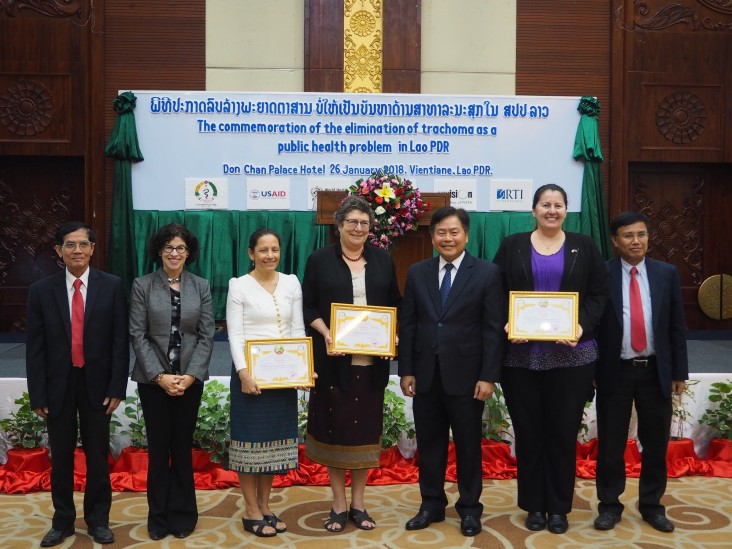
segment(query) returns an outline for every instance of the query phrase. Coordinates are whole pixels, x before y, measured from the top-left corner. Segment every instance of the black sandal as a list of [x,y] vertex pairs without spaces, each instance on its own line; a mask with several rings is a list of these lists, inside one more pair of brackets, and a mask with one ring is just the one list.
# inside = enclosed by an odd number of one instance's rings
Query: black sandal
[[[329,514],[329,518],[325,520],[324,526],[325,530],[331,533],[341,533],[345,528],[347,517],[347,512],[336,513],[332,508]],[[337,529],[332,529],[329,527],[333,525],[337,525],[341,528]]]
[[[351,507],[348,514],[349,517],[359,529],[366,530],[373,530],[376,526],[375,520],[370,516],[366,510],[358,510]],[[374,526],[364,526],[363,523],[365,522],[370,522],[374,524]]]
[[277,535],[277,531],[268,533],[263,532],[264,528],[268,527],[272,527],[270,523],[265,520],[250,519],[242,518],[244,530],[249,532],[253,534],[258,537],[273,537]]
[[273,528],[274,528],[277,533],[283,533],[287,531],[287,527],[286,526],[282,528],[277,528],[277,523],[282,522],[274,513],[269,515],[263,515],[263,519]]

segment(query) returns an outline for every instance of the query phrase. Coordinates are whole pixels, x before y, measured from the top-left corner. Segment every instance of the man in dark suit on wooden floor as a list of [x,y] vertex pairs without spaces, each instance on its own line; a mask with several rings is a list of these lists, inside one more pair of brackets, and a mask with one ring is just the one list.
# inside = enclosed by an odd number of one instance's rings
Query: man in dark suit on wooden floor
[[672,532],[675,525],[665,516],[665,508],[660,502],[667,485],[666,459],[672,415],[671,395],[683,393],[688,375],[688,364],[683,305],[679,275],[675,266],[646,257],[649,239],[649,221],[642,213],[622,212],[611,223],[611,240],[619,256],[607,262],[610,290],[610,297],[600,323],[598,342],[600,358],[596,375],[598,436],[597,493],[599,500],[599,515],[593,524],[597,530],[610,530],[620,521],[624,506],[618,499],[625,489],[625,468],[624,455],[633,402],[637,411],[638,436],[642,449],[642,466],[639,484],[639,510],[642,518],[658,531]]
[[417,530],[444,520],[447,501],[444,486],[450,429],[455,443],[459,496],[456,507],[461,519],[461,532],[466,536],[476,536],[482,529],[480,519],[483,509],[480,499],[482,488],[481,420],[485,401],[490,397],[499,378],[504,346],[505,302],[499,268],[491,263],[474,257],[466,252],[470,220],[466,211],[447,206],[436,210],[430,222],[431,241],[440,256],[417,263],[409,269],[399,321],[399,372],[403,394],[414,398],[413,407],[419,456],[421,505],[418,514],[406,523],[406,530]]
[[109,428],[111,414],[125,397],[129,363],[128,327],[126,300],[120,278],[88,267],[94,251],[96,238],[91,228],[80,222],[71,221],[57,229],[55,250],[67,267],[63,271],[40,280],[31,285],[28,292],[26,369],[31,406],[36,414],[46,419],[52,458],[51,485],[52,499],[55,510],[51,529],[42,540],[41,547],[60,545],[66,537],[73,535],[76,511],[73,499],[74,475],[74,454],[77,438],[77,415],[87,466],[86,485],[84,497],[84,516],[90,536],[98,543],[113,543],[114,537],[108,525],[111,502],[111,487],[108,468]]

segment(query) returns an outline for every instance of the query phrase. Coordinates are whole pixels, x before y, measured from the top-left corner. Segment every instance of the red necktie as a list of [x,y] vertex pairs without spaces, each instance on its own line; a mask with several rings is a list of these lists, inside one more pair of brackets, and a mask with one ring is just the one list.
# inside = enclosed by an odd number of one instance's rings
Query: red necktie
[[639,353],[645,349],[647,345],[644,319],[644,315],[639,285],[636,277],[638,270],[633,266],[630,271],[631,277],[629,290],[630,312],[631,336],[631,345],[634,350]]
[[84,303],[80,288],[82,282],[79,278],[74,281],[74,293],[72,298],[71,349],[72,364],[76,367],[83,367],[85,363],[84,356],[84,339],[83,335],[84,327]]

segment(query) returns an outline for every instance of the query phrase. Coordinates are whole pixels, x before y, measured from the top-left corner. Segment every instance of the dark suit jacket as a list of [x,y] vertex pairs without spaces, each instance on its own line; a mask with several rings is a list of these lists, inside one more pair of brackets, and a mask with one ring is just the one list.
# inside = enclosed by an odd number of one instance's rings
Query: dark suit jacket
[[[584,234],[565,232],[564,270],[559,291],[579,293],[579,308],[578,321],[584,331],[580,341],[588,340],[595,337],[597,325],[603,312],[608,296],[607,276],[602,258],[593,241]],[[505,237],[493,261],[503,269],[506,291],[535,291],[532,267],[530,233],[519,233]]]
[[[166,372],[171,373],[167,356],[171,329],[171,302],[170,287],[164,270],[160,270],[136,279],[133,281],[130,311],[130,333],[136,358],[131,378],[138,383],[150,383],[156,375]],[[200,381],[208,379],[209,362],[212,353],[215,325],[211,294],[208,281],[185,270],[181,274],[181,317],[180,321],[181,345],[180,362],[181,374],[190,374]]]
[[[671,381],[688,379],[688,361],[682,296],[678,271],[675,266],[646,257],[645,261],[651,297],[653,332],[660,389],[666,398],[671,398]],[[620,258],[616,257],[606,263],[610,284],[610,297],[601,320],[598,340],[600,355],[596,377],[599,393],[610,394],[614,390],[621,350],[623,333],[622,268]]]
[[436,357],[439,357],[442,386],[448,395],[472,395],[477,381],[498,382],[506,337],[503,329],[506,319],[505,299],[499,269],[491,263],[474,257],[466,252],[453,283],[444,310],[440,302],[438,282],[439,256],[412,265],[409,269],[400,316],[399,340],[399,376],[416,376],[416,392],[427,392],[431,387],[434,375]]
[[[71,325],[69,303],[64,271],[40,280],[30,286],[28,296],[26,368],[31,407],[35,409],[48,406],[50,416],[57,414],[62,405],[71,371]],[[126,299],[124,295],[122,282],[119,277],[90,268],[85,308],[84,335],[85,377],[91,405],[96,408],[102,408],[105,397],[124,399],[126,395],[126,388],[129,365],[129,349]]]
[[[314,251],[307,260],[302,284],[304,321],[308,335],[313,337],[313,349],[315,369],[318,375],[316,385],[337,385],[346,390],[350,383],[351,356],[333,357],[327,355],[325,339],[309,325],[318,318],[322,318],[326,325],[330,327],[331,303],[353,303],[353,290],[351,272],[342,257],[340,242]],[[367,301],[368,305],[396,307],[400,306],[401,298],[394,265],[389,254],[380,248],[367,244],[364,248],[364,257],[367,261],[365,278]],[[379,388],[387,387],[389,372],[389,361],[374,357],[375,374],[374,381]]]

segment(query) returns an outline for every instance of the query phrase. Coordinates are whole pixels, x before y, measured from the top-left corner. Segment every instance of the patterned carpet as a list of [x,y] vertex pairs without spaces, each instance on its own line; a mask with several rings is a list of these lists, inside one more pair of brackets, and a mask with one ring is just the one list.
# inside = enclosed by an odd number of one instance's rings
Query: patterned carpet
[[[666,498],[667,514],[678,526],[674,534],[661,534],[642,522],[634,509],[637,496],[637,479],[629,479],[625,498],[626,510],[622,521],[612,532],[598,532],[592,528],[596,506],[594,481],[578,479],[573,512],[570,516],[570,529],[565,535],[557,536],[547,532],[531,533],[523,528],[524,513],[515,507],[515,480],[485,480],[482,501],[485,506],[482,533],[474,538],[464,538],[459,531],[459,521],[453,507],[449,507],[446,521],[419,532],[406,532],[403,525],[417,510],[419,503],[418,485],[375,486],[367,488],[367,508],[378,523],[377,529],[369,532],[359,530],[350,522],[343,534],[328,534],[321,528],[329,507],[330,490],[326,487],[297,486],[273,491],[272,507],[288,525],[288,532],[271,539],[261,539],[244,532],[241,525],[242,501],[238,488],[197,492],[200,517],[196,532],[185,541],[169,537],[159,543],[148,539],[145,523],[147,507],[144,493],[114,492],[111,522],[117,542],[106,547],[235,548],[242,547],[315,549],[366,548],[450,548],[454,547],[501,548],[582,548],[586,547],[639,548],[729,548],[732,537],[732,479],[699,477],[683,477],[670,480]],[[50,526],[51,505],[49,492],[37,492],[25,495],[0,495],[0,546],[4,549],[36,548]],[[76,521],[76,535],[68,538],[61,548],[90,548],[95,546],[88,535],[82,519]],[[451,504],[457,497],[455,484],[447,484]],[[80,513],[83,494],[77,492],[77,509]]]

